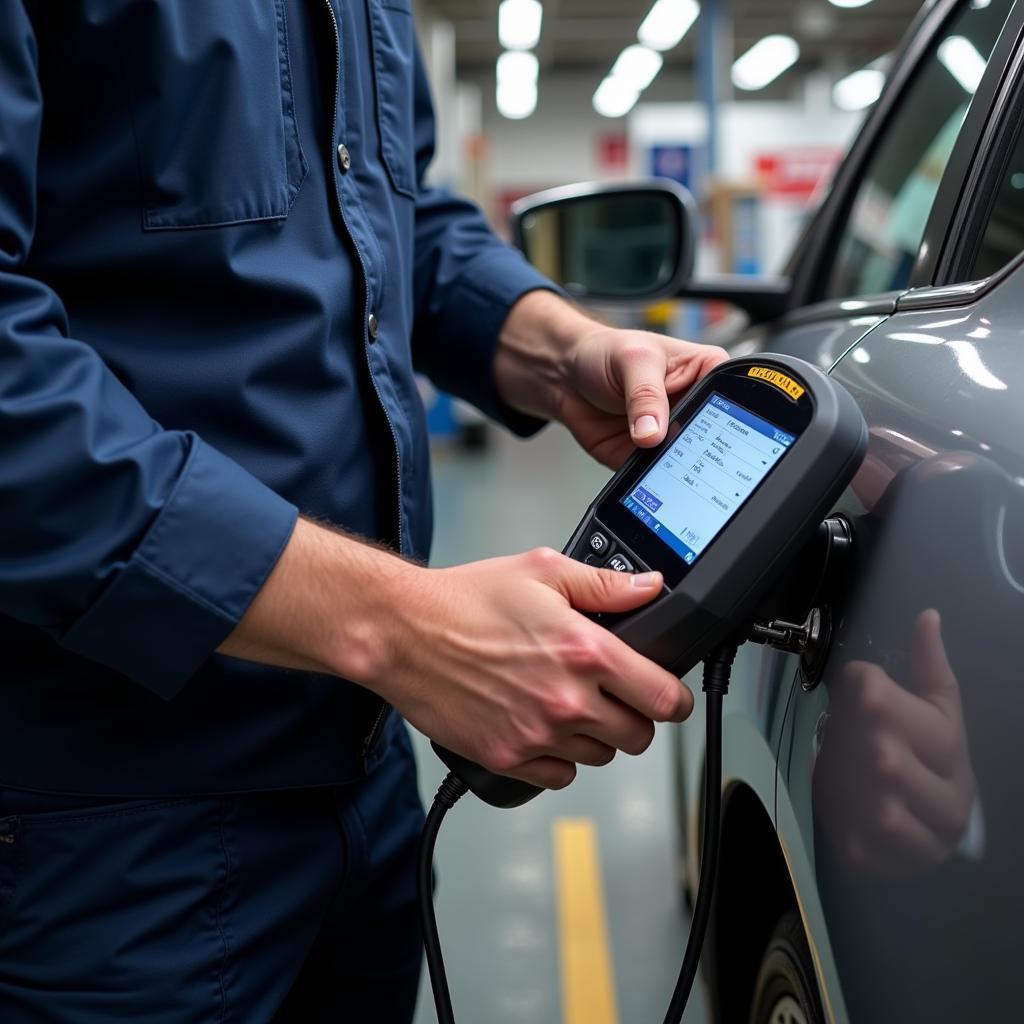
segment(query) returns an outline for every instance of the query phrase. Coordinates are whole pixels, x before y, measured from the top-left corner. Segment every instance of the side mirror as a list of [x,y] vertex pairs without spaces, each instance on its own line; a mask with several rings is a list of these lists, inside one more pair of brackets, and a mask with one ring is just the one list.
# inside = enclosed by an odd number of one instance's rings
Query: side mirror
[[534,266],[576,298],[607,301],[650,300],[678,295],[692,275],[696,248],[697,205],[688,191],[666,178],[625,184],[585,184],[552,189],[520,199],[511,209],[514,240]]

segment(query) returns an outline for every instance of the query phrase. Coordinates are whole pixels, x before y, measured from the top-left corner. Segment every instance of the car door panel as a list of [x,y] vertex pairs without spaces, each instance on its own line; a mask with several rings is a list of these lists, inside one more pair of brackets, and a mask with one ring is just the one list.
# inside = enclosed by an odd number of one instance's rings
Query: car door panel
[[[851,1019],[871,1021],[1017,1019],[1019,998],[1013,966],[1024,934],[1024,893],[1017,876],[1017,857],[1024,831],[1016,780],[1024,761],[1018,736],[1024,723],[1024,699],[1018,681],[1024,638],[1024,410],[1013,375],[1024,336],[1018,310],[1024,271],[1018,271],[967,308],[897,313],[847,353],[833,371],[858,400],[870,427],[869,453],[845,501],[856,531],[856,571],[822,686],[810,694],[794,692],[781,747],[777,826],[784,848],[804,852],[825,917],[817,942],[831,947]],[[940,613],[937,632],[928,610]]]

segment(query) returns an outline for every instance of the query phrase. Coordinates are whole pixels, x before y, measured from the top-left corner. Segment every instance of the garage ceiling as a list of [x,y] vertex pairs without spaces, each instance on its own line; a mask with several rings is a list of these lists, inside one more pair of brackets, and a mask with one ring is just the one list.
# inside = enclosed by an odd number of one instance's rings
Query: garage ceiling
[[[921,5],[921,0],[875,0],[859,8],[836,8],[825,0],[731,0],[735,31],[735,54],[740,54],[765,35],[783,31],[796,37],[802,49],[801,67],[827,67],[844,70],[857,67],[893,49]],[[636,30],[654,0],[544,0],[544,26],[538,53],[544,68],[555,67],[562,71],[591,71],[600,78],[623,47],[636,39]],[[500,51],[497,35],[497,0],[425,0],[424,6],[455,25],[458,75],[476,75],[492,67]],[[692,67],[697,30],[693,29],[678,47],[664,55],[669,69],[687,72]]]

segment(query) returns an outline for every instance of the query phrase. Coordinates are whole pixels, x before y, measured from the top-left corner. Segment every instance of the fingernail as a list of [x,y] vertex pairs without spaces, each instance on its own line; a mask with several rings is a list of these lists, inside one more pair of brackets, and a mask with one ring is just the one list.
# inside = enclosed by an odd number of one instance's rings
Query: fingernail
[[635,420],[633,431],[635,438],[644,438],[657,433],[659,428],[657,418],[651,415],[642,415]]
[[649,589],[661,586],[662,578],[660,572],[648,572],[631,575],[631,580],[632,586],[643,589]]

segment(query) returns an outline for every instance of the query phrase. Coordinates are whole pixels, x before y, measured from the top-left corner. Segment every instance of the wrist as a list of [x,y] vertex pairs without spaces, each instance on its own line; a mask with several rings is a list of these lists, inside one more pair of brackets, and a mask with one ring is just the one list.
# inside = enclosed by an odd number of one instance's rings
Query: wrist
[[234,631],[219,648],[219,653],[276,666],[339,676],[376,690],[378,681],[387,677],[395,652],[395,608],[401,606],[404,575],[424,571],[387,551],[301,518],[279,561]]
[[560,296],[550,291],[536,290],[521,297],[511,308],[501,332],[495,358],[495,377],[499,395],[510,407],[531,415],[558,420],[563,395],[569,387],[575,348],[580,339],[599,328],[598,324]]
[[385,549],[338,536],[327,570],[329,591],[318,609],[327,627],[319,631],[320,641],[319,653],[330,673],[359,684],[383,696],[381,688],[394,673],[404,647],[404,633],[401,613],[417,577],[427,571]]

